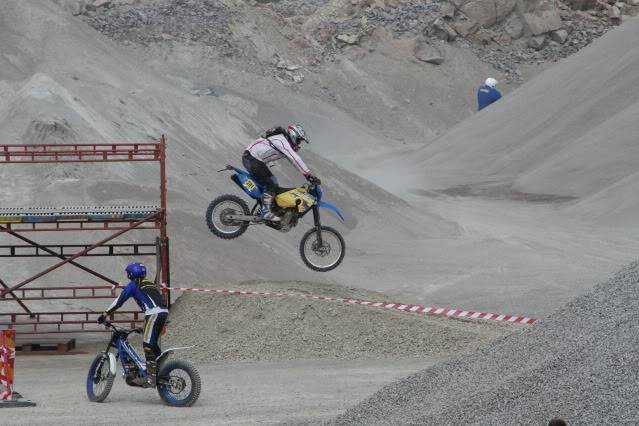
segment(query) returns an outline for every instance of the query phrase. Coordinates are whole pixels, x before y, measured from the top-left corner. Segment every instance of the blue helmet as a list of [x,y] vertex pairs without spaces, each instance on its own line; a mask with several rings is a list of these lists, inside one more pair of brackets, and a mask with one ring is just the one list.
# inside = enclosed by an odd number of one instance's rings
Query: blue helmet
[[146,269],[143,263],[135,262],[128,265],[125,270],[127,273],[128,278],[132,280],[137,279],[142,279],[146,277]]

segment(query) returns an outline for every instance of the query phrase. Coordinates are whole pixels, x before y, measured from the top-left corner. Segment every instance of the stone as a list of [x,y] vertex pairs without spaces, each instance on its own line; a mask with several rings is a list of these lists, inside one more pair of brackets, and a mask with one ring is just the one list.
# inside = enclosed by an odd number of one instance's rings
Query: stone
[[513,13],[506,21],[504,25],[504,31],[514,40],[519,39],[523,34],[523,28],[524,30],[523,24],[519,18],[518,15]]
[[491,26],[502,21],[514,10],[517,0],[472,0],[462,5],[460,8],[463,13],[483,26]]
[[360,36],[355,34],[339,34],[335,36],[337,40],[347,44],[352,45],[358,43]]
[[518,0],[494,0],[496,13],[496,23],[500,23],[510,15],[514,10],[517,4]]
[[393,34],[383,26],[379,26],[374,29],[371,34],[371,38],[377,41],[383,42],[387,42],[393,39]]
[[282,69],[289,71],[294,71],[298,70],[302,68],[300,65],[293,64],[283,59],[279,59],[276,65],[277,68]]
[[449,2],[445,2],[441,4],[440,9],[441,16],[445,18],[454,18],[456,9],[454,5]]
[[453,26],[456,32],[463,37],[467,37],[473,34],[479,30],[480,26],[478,23],[472,20],[467,20],[465,21],[461,21],[457,23],[453,24]]
[[550,35],[551,39],[556,42],[560,44],[564,44],[566,41],[568,37],[568,32],[564,29],[559,29],[561,30],[556,30],[551,32]]
[[86,0],[59,0],[55,2],[58,3],[63,10],[70,12],[73,16],[77,16],[82,14],[86,12]]
[[528,42],[528,46],[536,50],[541,50],[544,46],[546,41],[546,37],[543,35],[539,35],[541,36],[536,36],[530,37],[530,38]]
[[447,23],[441,18],[437,18],[431,25],[431,29],[434,35],[444,41],[453,41],[456,39],[457,35],[456,31]]
[[111,0],[96,0],[93,2],[93,6],[97,9],[102,7],[107,8],[111,6]]
[[539,10],[529,13],[523,13],[523,19],[524,25],[530,32],[534,36],[540,35],[552,31],[557,30],[562,28],[562,21],[558,9],[554,9],[547,10]]
[[478,23],[483,26],[489,26],[495,23],[496,19],[496,12],[493,1],[487,0],[476,0],[467,3],[461,7],[461,12]]
[[609,8],[608,13],[609,21],[611,25],[620,25],[621,23],[621,13],[620,9],[616,6],[613,6]]
[[443,63],[445,59],[445,53],[440,49],[428,43],[424,42],[418,43],[414,52],[414,56],[420,61],[436,65],[439,65]]
[[490,44],[494,37],[494,33],[490,31],[483,29],[481,29],[475,33],[473,37],[478,41],[485,45]]

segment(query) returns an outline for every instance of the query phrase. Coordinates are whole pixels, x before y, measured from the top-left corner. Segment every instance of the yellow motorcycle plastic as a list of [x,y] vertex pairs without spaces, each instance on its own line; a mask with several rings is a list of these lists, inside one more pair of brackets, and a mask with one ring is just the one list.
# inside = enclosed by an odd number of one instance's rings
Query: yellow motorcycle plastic
[[293,208],[297,207],[299,213],[303,213],[312,207],[316,202],[315,198],[308,193],[305,188],[296,188],[289,191],[276,195],[276,201],[277,205],[282,208]]

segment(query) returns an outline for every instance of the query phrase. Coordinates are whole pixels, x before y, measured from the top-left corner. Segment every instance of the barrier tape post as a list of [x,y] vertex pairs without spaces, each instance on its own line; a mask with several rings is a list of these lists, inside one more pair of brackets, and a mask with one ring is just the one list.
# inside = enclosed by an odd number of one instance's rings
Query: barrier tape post
[[14,376],[15,352],[15,344],[16,330],[0,330],[0,408],[9,407],[22,407],[35,406],[36,404],[27,400],[22,400],[20,395],[13,390]]

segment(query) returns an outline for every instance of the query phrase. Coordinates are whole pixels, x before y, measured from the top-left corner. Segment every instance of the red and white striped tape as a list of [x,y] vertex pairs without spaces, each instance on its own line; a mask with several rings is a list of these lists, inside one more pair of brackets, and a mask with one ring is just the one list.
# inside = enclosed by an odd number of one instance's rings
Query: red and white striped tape
[[333,297],[310,295],[300,295],[265,291],[265,292],[245,290],[210,289],[170,287],[163,286],[163,289],[173,291],[202,292],[214,293],[226,295],[243,295],[285,297],[301,297],[315,300],[339,302],[349,304],[401,311],[411,313],[424,313],[443,316],[473,319],[482,319],[515,323],[528,324],[534,324],[539,320],[524,316],[500,314],[448,308],[426,307],[418,305],[369,301],[358,299],[352,299]]

